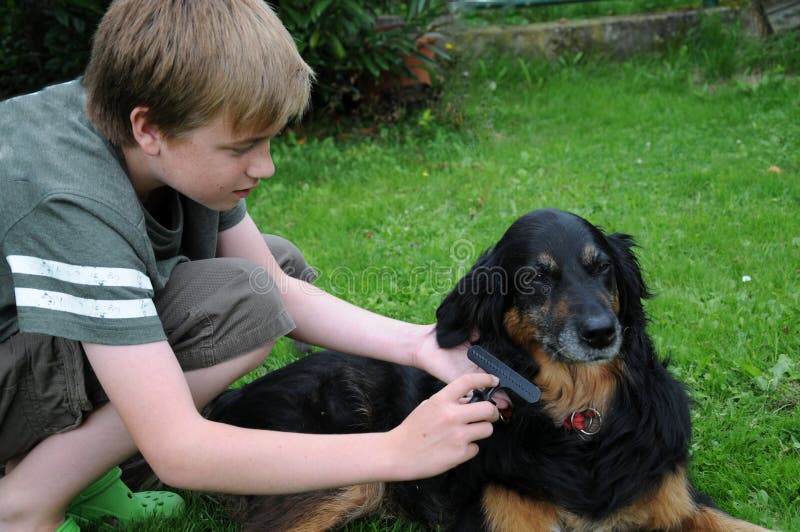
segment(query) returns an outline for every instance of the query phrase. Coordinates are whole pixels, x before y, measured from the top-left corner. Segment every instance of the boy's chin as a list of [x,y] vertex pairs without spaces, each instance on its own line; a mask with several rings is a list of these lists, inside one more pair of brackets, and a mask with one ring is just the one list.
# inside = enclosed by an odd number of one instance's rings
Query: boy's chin
[[201,204],[205,207],[215,211],[222,212],[230,210],[237,206],[240,200],[237,196],[231,195],[231,197],[214,201],[204,202]]

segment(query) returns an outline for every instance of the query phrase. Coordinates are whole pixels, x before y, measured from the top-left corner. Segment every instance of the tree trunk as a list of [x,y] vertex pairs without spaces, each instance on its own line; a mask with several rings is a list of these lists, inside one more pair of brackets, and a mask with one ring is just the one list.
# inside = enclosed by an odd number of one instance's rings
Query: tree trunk
[[767,18],[764,5],[766,0],[752,0],[751,4],[747,12],[747,19],[753,33],[759,38],[763,38],[773,33],[772,29]]

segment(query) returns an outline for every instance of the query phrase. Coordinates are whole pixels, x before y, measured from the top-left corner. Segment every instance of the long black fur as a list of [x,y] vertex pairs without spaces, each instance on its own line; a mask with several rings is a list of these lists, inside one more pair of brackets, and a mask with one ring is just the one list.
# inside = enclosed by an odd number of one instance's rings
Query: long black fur
[[[546,210],[532,212],[515,222],[496,245],[485,253],[442,303],[437,312],[437,337],[442,347],[464,344],[477,330],[479,343],[532,381],[540,369],[529,353],[514,342],[504,327],[503,316],[511,308],[522,307],[543,294],[520,293],[518,283],[540,249],[576,254],[582,242],[592,242],[610,258],[614,284],[619,295],[619,318],[622,334],[621,355],[626,372],[619,382],[599,434],[585,440],[557,424],[542,412],[542,404],[529,405],[516,399],[511,424],[496,423],[493,436],[481,442],[478,457],[433,479],[387,485],[387,500],[390,510],[425,524],[438,524],[459,530],[483,530],[485,525],[480,501],[484,486],[494,482],[588,519],[603,519],[654,490],[666,475],[687,464],[690,435],[689,401],[683,388],[665,369],[646,331],[647,320],[641,301],[649,295],[632,249],[635,243],[627,234],[606,234],[579,217],[558,211]],[[389,430],[399,424],[419,403],[444,385],[420,370],[333,352],[317,352],[237,390],[227,391],[213,404],[209,418],[245,427],[314,433],[345,433]],[[251,497],[246,504],[260,507],[278,502],[271,498]],[[250,523],[270,530],[270,522]]]

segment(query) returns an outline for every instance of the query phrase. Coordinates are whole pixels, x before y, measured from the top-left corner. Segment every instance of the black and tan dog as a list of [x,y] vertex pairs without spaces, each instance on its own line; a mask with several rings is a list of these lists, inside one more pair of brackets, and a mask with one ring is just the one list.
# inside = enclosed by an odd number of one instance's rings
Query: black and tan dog
[[[656,354],[648,333],[642,299],[649,297],[627,234],[606,234],[579,217],[552,209],[532,212],[516,221],[494,247],[484,254],[438,308],[438,339],[441,346],[455,346],[479,335],[475,341],[542,389],[541,402],[527,405],[511,394],[514,408],[507,423],[498,423],[476,458],[444,474],[423,481],[366,485],[286,496],[239,498],[239,509],[246,528],[262,530],[321,530],[338,527],[351,519],[380,509],[421,523],[459,530],[522,531],[616,531],[663,530],[730,531],[763,529],[723,514],[693,488],[687,474],[690,427],[689,401],[682,385],[674,380]],[[240,389],[224,393],[213,406],[210,418],[245,427],[316,433],[344,433],[388,430],[399,424],[417,404],[441,388],[442,383],[418,370],[331,352],[313,354]]]

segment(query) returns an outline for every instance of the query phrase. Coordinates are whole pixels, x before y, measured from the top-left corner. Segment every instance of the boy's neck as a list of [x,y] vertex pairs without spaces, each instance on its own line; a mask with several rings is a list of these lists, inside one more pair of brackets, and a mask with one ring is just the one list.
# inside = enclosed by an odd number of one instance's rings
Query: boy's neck
[[121,149],[127,173],[133,187],[141,203],[146,206],[153,191],[166,186],[160,179],[158,173],[152,166],[153,162],[137,145],[132,146],[123,146]]

